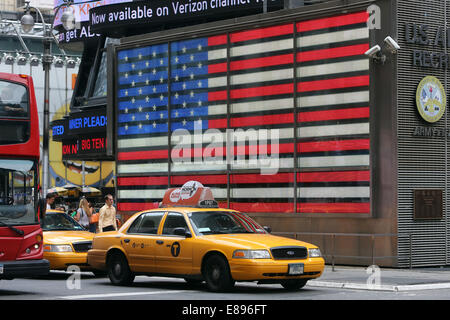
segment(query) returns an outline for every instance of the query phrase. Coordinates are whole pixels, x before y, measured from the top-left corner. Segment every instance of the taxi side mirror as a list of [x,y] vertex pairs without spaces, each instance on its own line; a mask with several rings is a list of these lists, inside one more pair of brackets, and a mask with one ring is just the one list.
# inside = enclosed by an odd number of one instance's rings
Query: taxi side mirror
[[263,226],[264,230],[269,233],[273,232],[272,231],[271,227],[269,226]]
[[192,235],[186,228],[182,227],[178,227],[174,229],[173,230],[173,234],[176,235],[181,236],[185,236],[187,238],[191,238],[192,236]]

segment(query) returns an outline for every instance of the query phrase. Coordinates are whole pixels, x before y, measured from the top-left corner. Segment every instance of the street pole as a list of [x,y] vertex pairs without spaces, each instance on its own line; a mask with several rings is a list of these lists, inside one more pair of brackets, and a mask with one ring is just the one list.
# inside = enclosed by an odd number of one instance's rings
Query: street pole
[[50,71],[51,65],[53,61],[53,57],[51,54],[51,41],[53,40],[49,32],[51,32],[44,23],[45,32],[43,41],[44,51],[42,63],[43,63],[44,77],[44,93],[43,136],[43,181],[42,179],[43,184],[42,188],[44,197],[45,197],[49,186],[49,130],[50,107],[49,103],[50,99]]

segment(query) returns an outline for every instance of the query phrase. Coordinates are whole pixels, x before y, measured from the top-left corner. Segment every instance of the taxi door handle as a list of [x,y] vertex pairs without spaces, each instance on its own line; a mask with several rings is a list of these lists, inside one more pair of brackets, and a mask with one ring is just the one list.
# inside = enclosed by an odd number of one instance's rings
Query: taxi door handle
[[161,240],[160,240],[156,240],[156,243],[160,245],[161,245],[165,242]]

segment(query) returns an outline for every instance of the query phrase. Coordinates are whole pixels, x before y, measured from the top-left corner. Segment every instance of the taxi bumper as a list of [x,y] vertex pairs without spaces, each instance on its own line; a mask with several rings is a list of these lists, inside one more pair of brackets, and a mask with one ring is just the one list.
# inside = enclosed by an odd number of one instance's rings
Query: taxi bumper
[[79,267],[83,270],[89,270],[91,269],[87,262],[87,253],[85,252],[80,253],[72,252],[44,252],[44,258],[48,260],[50,264],[50,270],[66,270],[69,265],[75,265]]
[[[268,280],[301,279],[312,279],[320,277],[323,272],[325,263],[323,258],[307,258],[309,259],[297,260],[290,260],[248,259],[233,259],[229,261],[230,271],[233,279],[237,281],[261,281]],[[303,264],[303,273],[298,275],[292,275],[288,274],[289,264]]]

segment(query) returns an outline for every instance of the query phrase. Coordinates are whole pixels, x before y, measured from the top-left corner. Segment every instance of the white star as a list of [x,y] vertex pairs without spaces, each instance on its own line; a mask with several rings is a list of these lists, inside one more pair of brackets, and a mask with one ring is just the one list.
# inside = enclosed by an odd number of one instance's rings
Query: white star
[[147,112],[146,116],[146,120],[149,120],[150,116]]
[[128,73],[125,73],[125,78],[128,78]]
[[179,62],[179,58],[177,55],[175,58],[175,63],[178,63]]
[[128,130],[128,125],[125,125],[125,130]]
[[187,122],[184,118],[182,122],[183,124],[183,126],[185,126]]
[[142,88],[139,88],[138,93],[141,94],[142,94]]
[[164,114],[162,113],[160,113],[160,118],[163,119],[164,118]]
[[198,87],[202,87],[202,82],[200,80],[198,83]]
[[202,105],[202,101],[200,99],[198,102],[198,106],[201,106]]
[[194,79],[194,74],[192,72],[190,75],[191,80],[192,79]]
[[125,90],[125,96],[128,96],[128,90]]
[[145,98],[146,102],[149,102],[150,99],[147,95]]
[[177,74],[175,77],[175,81],[179,81],[179,76]]
[[185,88],[186,90],[186,83],[184,82],[182,86],[184,90]]
[[133,97],[131,101],[134,105],[135,102],[135,98]]
[[132,115],[132,121],[136,120],[135,119],[135,115]]
[[201,69],[202,65],[199,61],[198,66],[199,69],[200,67]]
[[175,113],[175,117],[178,117],[179,114],[177,110]]
[[148,80],[147,78],[145,82],[147,86],[149,83],[149,79]]
[[153,105],[153,109],[155,112],[157,108],[156,105]]
[[153,92],[154,92],[158,91],[157,90],[155,86],[153,86],[153,90],[152,88]]
[[135,64],[134,63],[131,65],[132,69],[134,69],[135,68]]
[[183,53],[187,52],[186,51],[186,47],[183,47],[182,50]]
[[142,130],[142,124],[140,122],[138,126],[140,130],[141,128]]
[[182,103],[184,109],[185,107],[186,109],[187,104],[186,101],[183,101],[183,105]]
[[152,53],[153,58],[154,57],[156,57],[156,52],[154,50]]
[[157,125],[155,121],[154,121],[152,125],[153,125],[153,128],[156,128]]
[[177,93],[175,93],[175,98],[178,99],[179,98],[179,94]]
[[125,108],[125,113],[128,113],[128,108]]
[[198,50],[200,51],[202,48],[201,44],[198,45]]
[[134,88],[135,85],[135,81],[133,80],[131,84]]
[[138,112],[142,112],[142,108],[143,110],[142,106],[139,106],[138,110],[140,111]]
[[191,109],[190,111],[190,115],[193,116],[194,114],[194,109]]
[[160,97],[161,102],[164,98],[164,95],[161,94]]
[[194,59],[194,55],[190,55],[190,60],[193,61]]
[[128,56],[125,56],[125,61],[128,61]]
[[192,90],[190,93],[191,98],[192,97],[194,97],[194,92]]
[[187,68],[188,67],[184,64],[182,67],[182,68],[184,72]]

